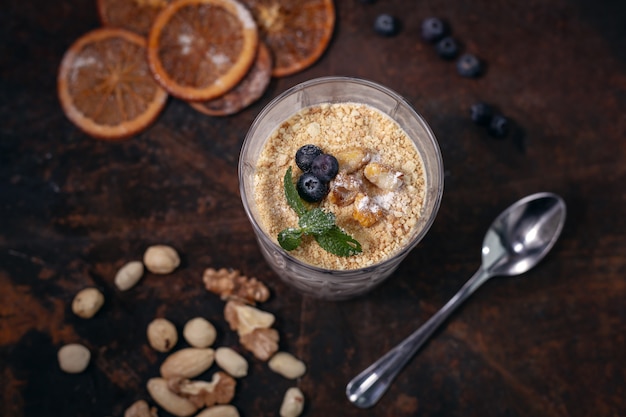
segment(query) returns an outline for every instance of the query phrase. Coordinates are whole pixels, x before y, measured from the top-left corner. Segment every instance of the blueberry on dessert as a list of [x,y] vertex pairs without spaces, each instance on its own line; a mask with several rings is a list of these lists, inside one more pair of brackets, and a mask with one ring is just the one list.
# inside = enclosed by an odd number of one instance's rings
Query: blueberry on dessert
[[308,172],[311,168],[312,163],[315,158],[323,153],[322,149],[315,145],[311,144],[307,144],[299,148],[296,153],[295,160],[297,166],[304,172]]
[[504,116],[500,114],[495,114],[492,118],[487,129],[488,133],[492,136],[496,138],[504,138],[508,134],[509,126],[509,120]]
[[321,201],[329,192],[329,188],[328,183],[320,180],[317,176],[310,172],[306,172],[300,176],[297,182],[296,188],[300,197],[306,201],[312,203]]
[[312,162],[310,172],[322,181],[325,182],[329,182],[337,175],[339,167],[337,159],[333,155],[323,153],[315,158]]

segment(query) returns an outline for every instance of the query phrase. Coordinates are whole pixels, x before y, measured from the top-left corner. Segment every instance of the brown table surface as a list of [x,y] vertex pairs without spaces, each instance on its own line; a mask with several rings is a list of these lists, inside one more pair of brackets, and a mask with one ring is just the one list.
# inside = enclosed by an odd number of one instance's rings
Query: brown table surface
[[[187,319],[201,314],[214,322],[218,330],[217,346],[239,346],[222,317],[222,301],[204,290],[200,277],[206,267],[230,267],[267,282],[274,295],[261,308],[276,314],[282,348],[305,360],[309,371],[299,381],[289,381],[269,371],[266,364],[249,357],[251,374],[239,383],[234,403],[244,417],[276,415],[286,388],[297,384],[307,396],[304,416],[625,416],[626,408],[626,3],[619,1],[563,0],[410,2],[399,0],[367,4],[354,0],[337,1],[337,26],[327,53],[313,67],[293,76],[274,80],[261,100],[235,117],[206,117],[174,98],[151,128],[130,140],[112,144],[87,137],[66,119],[57,101],[55,77],[65,49],[82,34],[99,26],[94,1],[7,1],[0,16],[0,300],[0,416],[119,416],[136,399],[149,399],[145,386],[165,356],[147,347],[145,325],[156,316],[168,317],[181,329]],[[445,164],[445,192],[433,229],[388,281],[364,297],[344,302],[321,301],[300,295],[278,280],[263,260],[239,199],[236,168],[242,140],[256,115],[273,97],[299,82],[325,75],[350,75],[377,81],[403,94],[429,122],[440,143]],[[357,409],[344,397],[345,383],[434,314],[479,267],[482,236],[494,217],[516,199],[541,190],[561,194],[568,204],[568,216],[563,235],[547,258],[522,278],[491,280],[456,312],[411,361],[379,404],[368,410]],[[479,79],[464,79],[419,38],[420,20],[432,15],[445,18],[466,49],[485,59],[487,73]],[[145,247],[159,243],[172,244],[182,255],[181,267],[169,276],[146,275],[136,288],[122,293],[112,284],[116,270],[127,261],[141,259]],[[515,122],[515,129],[505,140],[495,140],[470,121],[468,107],[479,99],[494,104]],[[91,365],[80,375],[62,374],[55,358],[60,345],[72,342],[84,343],[93,353]],[[91,320],[78,319],[69,308],[74,294],[88,285],[101,289],[107,299],[101,311]],[[372,30],[373,19],[382,11],[402,18],[404,30],[394,38],[378,37]]]

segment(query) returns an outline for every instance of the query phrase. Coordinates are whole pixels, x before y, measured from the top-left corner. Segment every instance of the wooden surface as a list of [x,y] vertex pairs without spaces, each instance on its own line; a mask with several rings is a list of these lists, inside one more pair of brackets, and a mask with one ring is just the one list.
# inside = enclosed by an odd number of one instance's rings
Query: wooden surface
[[[285,388],[297,384],[308,398],[304,416],[626,416],[626,55],[626,4],[621,1],[562,0],[409,2],[400,0],[364,4],[355,0],[337,0],[338,23],[329,50],[316,65],[297,75],[273,81],[261,101],[234,117],[208,118],[173,98],[152,128],[130,140],[115,144],[95,140],[78,131],[63,115],[56,96],[55,76],[63,53],[76,38],[99,25],[94,1],[7,1],[0,16],[0,416],[120,416],[133,401],[148,398],[145,385],[165,356],[148,348],[144,328],[154,316],[167,316],[179,327],[197,314],[211,319],[218,329],[217,345],[238,345],[222,318],[222,302],[204,290],[200,278],[205,267],[231,267],[267,282],[274,296],[261,307],[275,314],[283,348],[305,360],[309,372],[295,383],[271,373],[265,364],[251,359],[251,374],[239,383],[234,403],[245,417],[276,415]],[[282,284],[264,263],[239,200],[236,169],[240,146],[253,119],[274,96],[301,81],[324,75],[349,75],[375,80],[401,93],[426,117],[440,142],[445,165],[445,189],[441,208],[431,231],[388,281],[365,297],[345,302],[326,302],[304,297]],[[478,268],[484,231],[500,211],[523,195],[546,190],[561,194],[568,204],[568,219],[561,239],[546,259],[523,278],[494,279],[462,306],[408,365],[378,406],[366,411],[353,407],[344,396],[345,383],[434,314]],[[467,50],[481,56],[489,65],[484,77],[474,80],[458,77],[453,64],[438,59],[431,47],[419,41],[419,22],[432,14],[447,19]],[[182,265],[173,275],[146,275],[137,287],[121,294],[113,284],[114,273],[124,262],[140,259],[147,245],[169,243],[182,253]],[[515,121],[515,132],[505,140],[494,140],[469,121],[468,108],[477,99],[494,104]],[[72,342],[84,343],[94,355],[88,370],[78,376],[60,372],[55,356],[59,346]],[[77,319],[69,309],[74,293],[87,286],[98,286],[107,298],[103,308],[92,320]],[[374,16],[386,11],[402,17],[404,28],[396,38],[382,38],[372,32]]]

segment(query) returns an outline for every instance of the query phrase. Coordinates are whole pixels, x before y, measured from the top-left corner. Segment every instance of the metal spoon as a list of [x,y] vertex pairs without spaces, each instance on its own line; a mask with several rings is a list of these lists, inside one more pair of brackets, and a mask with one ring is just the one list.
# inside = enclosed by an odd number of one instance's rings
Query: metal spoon
[[522,274],[536,265],[551,250],[562,230],[566,215],[566,206],[562,198],[552,193],[543,192],[530,195],[516,202],[499,215],[491,225],[484,238],[482,250],[482,263],[478,270],[465,284],[452,299],[423,325],[398,345],[350,381],[346,389],[347,398],[358,407],[365,408],[373,406],[384,394],[395,377],[422,345],[462,302],[491,277],[498,276],[512,276]]

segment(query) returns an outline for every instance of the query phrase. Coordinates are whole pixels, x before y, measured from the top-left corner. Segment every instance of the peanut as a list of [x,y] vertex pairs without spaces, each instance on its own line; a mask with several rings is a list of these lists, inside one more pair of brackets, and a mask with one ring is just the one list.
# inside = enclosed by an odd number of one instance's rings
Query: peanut
[[90,361],[91,355],[89,350],[85,346],[75,343],[73,344],[68,344],[64,346],[59,350],[57,355],[60,368],[65,372],[74,374],[83,372],[87,367]]
[[184,348],[171,354],[165,359],[160,368],[160,372],[162,377],[167,379],[175,377],[192,378],[197,376],[204,372],[213,364],[215,353],[213,349],[207,348]]
[[145,400],[138,400],[125,410],[124,417],[158,417],[156,407],[150,407]]
[[189,400],[174,393],[168,388],[167,381],[162,378],[151,378],[147,384],[147,389],[153,400],[168,412],[179,417],[185,417],[190,416],[196,412],[198,408],[196,405]]
[[164,245],[155,245],[147,248],[146,252],[144,254],[143,262],[149,271],[156,274],[168,274],[174,271],[180,264],[180,259],[178,254],[174,248]]
[[231,405],[216,405],[205,409],[194,417],[239,417],[240,415],[237,408]]
[[72,303],[72,311],[79,317],[87,319],[92,318],[104,304],[104,296],[97,288],[89,287],[91,288],[86,288],[78,292],[75,296]]
[[248,371],[248,363],[244,357],[231,348],[227,347],[219,347],[215,353],[215,360],[219,367],[235,378],[238,378],[246,376]]
[[118,289],[122,291],[126,291],[136,285],[141,278],[144,273],[144,266],[142,262],[138,261],[132,261],[127,263],[119,269],[115,277],[114,282]]
[[281,405],[279,413],[281,417],[295,417],[299,416],[302,412],[304,407],[304,397],[302,391],[296,387],[292,387],[287,390],[284,397],[283,401]]
[[168,320],[164,318],[156,318],[147,326],[147,336],[150,346],[154,349],[160,352],[168,352],[175,346],[178,341],[178,335],[175,326]]
[[295,379],[301,377],[306,371],[306,365],[301,361],[289,353],[287,352],[278,352],[269,360],[268,365],[271,370],[289,379]]
[[183,335],[185,339],[191,346],[199,348],[206,348],[213,344],[216,338],[216,329],[209,321],[201,317],[197,317],[188,321],[185,325],[183,331]]

